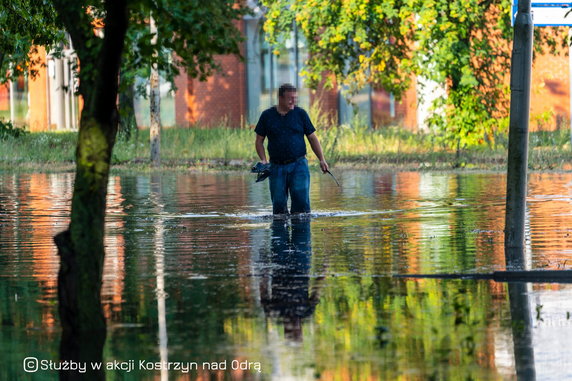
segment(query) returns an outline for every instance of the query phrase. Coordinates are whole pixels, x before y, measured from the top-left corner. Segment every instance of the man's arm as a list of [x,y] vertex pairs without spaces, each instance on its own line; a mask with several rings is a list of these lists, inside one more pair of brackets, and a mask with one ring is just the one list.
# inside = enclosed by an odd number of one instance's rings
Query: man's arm
[[307,138],[313,151],[319,160],[320,162],[320,166],[323,173],[329,172],[329,168],[327,163],[325,160],[322,149],[321,145],[315,133],[311,133],[310,135],[307,135]]
[[255,145],[256,151],[263,164],[267,164],[268,162],[266,158],[266,154],[263,142],[264,144],[265,137],[260,135],[256,134],[256,138]]

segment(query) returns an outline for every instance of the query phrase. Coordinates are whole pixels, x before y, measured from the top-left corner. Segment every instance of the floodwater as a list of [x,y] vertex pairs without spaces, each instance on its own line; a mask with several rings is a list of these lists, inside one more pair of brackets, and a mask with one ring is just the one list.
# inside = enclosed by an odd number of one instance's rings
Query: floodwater
[[[503,283],[492,281],[395,278],[394,274],[481,273],[505,269],[503,237],[505,178],[504,174],[338,171],[339,188],[328,175],[312,174],[311,199],[314,213],[308,218],[272,220],[267,183],[255,184],[253,175],[234,173],[202,174],[151,174],[111,176],[109,187],[105,269],[102,296],[109,330],[103,356],[108,380],[201,380],[218,379],[251,380],[458,380],[516,379],[517,368],[521,379],[572,380],[572,288],[569,284],[527,283]],[[67,226],[73,180],[73,174],[0,174],[0,380],[50,380],[56,378],[60,333],[57,306],[57,272],[59,264],[52,237]],[[526,264],[532,269],[569,269],[572,265],[572,173],[530,174],[527,222]]]

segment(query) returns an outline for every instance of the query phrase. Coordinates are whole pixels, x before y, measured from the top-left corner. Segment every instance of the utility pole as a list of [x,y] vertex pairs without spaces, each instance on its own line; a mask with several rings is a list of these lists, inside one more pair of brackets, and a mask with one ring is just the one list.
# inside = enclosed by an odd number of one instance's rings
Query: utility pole
[[[151,67],[150,84],[150,143],[151,159],[153,166],[160,166],[160,138],[161,132],[160,109],[160,100],[159,77],[157,63],[153,62]],[[153,17],[151,15],[150,20],[150,31],[153,36],[151,43],[156,48],[157,40],[157,28]]]
[[505,227],[505,254],[507,267],[514,269],[522,267],[524,263],[524,235],[527,185],[528,147],[528,135],[529,123],[533,30],[533,22],[531,14],[531,0],[519,0],[517,13],[514,25],[514,40],[512,54],[510,86],[511,90],[508,157]]

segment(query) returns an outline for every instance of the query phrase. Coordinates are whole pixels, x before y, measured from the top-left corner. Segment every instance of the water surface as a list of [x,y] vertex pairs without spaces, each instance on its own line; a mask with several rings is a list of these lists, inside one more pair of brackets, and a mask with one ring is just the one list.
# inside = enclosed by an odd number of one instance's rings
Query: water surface
[[[314,173],[311,187],[312,215],[298,219],[272,220],[267,183],[255,184],[252,176],[238,173],[123,175],[110,178],[103,297],[109,330],[103,361],[135,365],[106,372],[109,380],[170,379],[302,380],[453,379],[516,379],[517,368],[532,370],[537,379],[572,379],[570,340],[572,336],[572,288],[565,284],[509,284],[486,281],[393,278],[394,274],[423,273],[481,273],[504,269],[503,239],[505,175],[488,173],[348,172],[335,173],[342,186],[338,188],[331,178]],[[0,379],[54,379],[57,371],[23,372],[24,357],[57,361],[60,331],[57,313],[57,273],[59,262],[51,237],[67,227],[73,181],[73,174],[4,174],[0,174],[0,356]],[[527,216],[527,263],[531,269],[569,269],[572,264],[572,174],[531,174]],[[147,364],[160,361],[196,365],[196,371],[141,369],[140,362]]]

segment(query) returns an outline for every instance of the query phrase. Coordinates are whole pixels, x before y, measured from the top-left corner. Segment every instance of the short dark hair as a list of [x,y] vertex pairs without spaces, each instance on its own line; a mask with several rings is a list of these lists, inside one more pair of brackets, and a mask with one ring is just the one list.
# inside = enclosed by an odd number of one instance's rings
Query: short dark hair
[[281,97],[287,92],[297,92],[297,91],[296,87],[288,83],[285,83],[281,85],[278,91],[278,96]]

